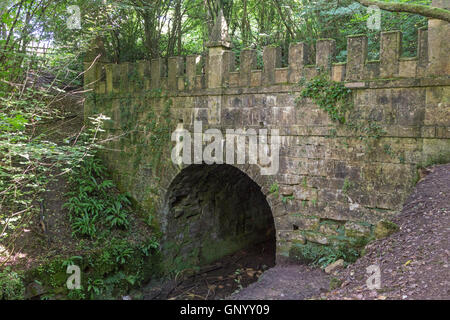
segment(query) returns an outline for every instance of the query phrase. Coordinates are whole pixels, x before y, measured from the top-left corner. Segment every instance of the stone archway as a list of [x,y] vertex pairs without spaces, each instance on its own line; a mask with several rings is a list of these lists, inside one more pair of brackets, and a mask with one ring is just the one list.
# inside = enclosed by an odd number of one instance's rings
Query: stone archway
[[199,266],[213,262],[227,255],[242,249],[249,248],[257,244],[263,244],[263,250],[271,251],[274,265],[276,241],[274,221],[271,209],[259,185],[245,173],[236,167],[225,164],[208,165],[204,164],[198,164],[189,166],[180,171],[172,181],[167,191],[163,208],[164,217],[163,235],[163,251],[166,258],[173,264],[171,268],[178,270]]

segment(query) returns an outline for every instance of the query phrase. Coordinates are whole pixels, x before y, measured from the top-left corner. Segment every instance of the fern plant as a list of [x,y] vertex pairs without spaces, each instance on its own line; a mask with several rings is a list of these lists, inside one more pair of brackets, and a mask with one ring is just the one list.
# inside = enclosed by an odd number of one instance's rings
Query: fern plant
[[126,229],[127,229],[129,225],[129,221],[127,219],[127,213],[124,209],[121,202],[119,201],[115,201],[111,207],[110,205],[107,209],[106,207],[105,213],[107,214],[106,219],[106,220],[112,228],[113,227],[117,227],[121,228],[122,227]]
[[80,234],[81,235],[85,235],[90,237],[93,238],[96,233],[97,230],[95,224],[98,216],[96,215],[92,217],[87,214],[88,213],[84,213],[79,217],[75,217],[73,218],[72,227],[72,235]]
[[129,225],[127,207],[131,205],[130,201],[127,194],[116,194],[114,183],[110,180],[106,179],[106,169],[98,158],[94,157],[89,157],[84,159],[80,166],[74,169],[68,180],[73,190],[65,194],[70,197],[62,207],[69,209],[69,217],[72,227],[72,232],[73,236],[83,236],[91,238],[95,238],[99,228],[113,228],[128,229]]

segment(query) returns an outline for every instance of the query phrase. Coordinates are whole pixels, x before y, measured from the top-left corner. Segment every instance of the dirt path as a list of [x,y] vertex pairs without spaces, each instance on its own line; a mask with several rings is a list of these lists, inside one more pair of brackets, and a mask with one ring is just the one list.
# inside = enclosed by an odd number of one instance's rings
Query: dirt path
[[239,292],[230,296],[228,299],[235,300],[302,300],[317,296],[322,293],[328,291],[329,285],[329,276],[319,269],[315,269],[301,265],[289,265],[285,266],[277,266],[265,272],[258,281],[245,288]]
[[[400,226],[400,231],[385,239],[376,241],[368,245],[366,249],[366,255],[343,271],[339,277],[344,281],[342,287],[326,295],[328,299],[450,299],[449,241],[450,237],[450,164],[433,167],[429,173],[417,186],[406,202],[400,215],[393,221]],[[374,264],[380,266],[381,276],[381,290],[369,290],[365,283],[368,276],[365,271],[367,267]]]

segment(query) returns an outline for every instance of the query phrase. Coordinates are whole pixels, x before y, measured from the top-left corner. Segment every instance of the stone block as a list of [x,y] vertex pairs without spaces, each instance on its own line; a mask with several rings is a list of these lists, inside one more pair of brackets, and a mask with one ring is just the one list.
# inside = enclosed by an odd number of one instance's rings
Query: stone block
[[355,80],[359,80],[363,78],[364,72],[364,68],[367,57],[367,36],[363,35],[353,36],[347,37],[347,53],[346,76],[347,81]]
[[275,78],[274,82],[275,84],[286,83],[288,79],[288,68],[276,68],[275,71]]
[[365,238],[369,237],[371,233],[371,229],[370,226],[366,225],[359,224],[351,221],[345,223],[344,228],[345,232],[345,236],[353,238]]
[[240,75],[240,81],[239,85],[242,86],[250,86],[251,82],[251,71],[256,68],[256,51],[252,49],[245,49],[241,51],[240,58],[240,67],[239,71]]
[[[427,70],[427,75],[434,76],[440,75],[445,76],[450,74],[450,61],[449,57],[450,47],[450,41],[448,41],[450,34],[450,23],[448,22],[436,19],[428,19],[428,58],[429,64]],[[442,0],[433,0],[432,6],[443,8],[450,10],[450,5],[448,1]]]
[[416,75],[422,77],[426,74],[427,69],[428,65],[428,30],[425,28],[423,28],[418,30],[418,37],[417,62],[417,66]]
[[168,60],[168,89],[176,91],[178,87],[178,77],[183,75],[184,71],[184,62],[183,57],[169,57]]
[[304,236],[306,239],[308,241],[320,244],[325,245],[329,244],[329,239],[324,235],[318,232],[310,231],[305,231],[304,234]]
[[319,232],[329,236],[336,236],[339,234],[338,229],[339,225],[337,224],[321,224],[319,228]]
[[390,78],[398,76],[399,72],[399,61],[401,54],[401,45],[402,33],[399,31],[392,31],[388,32],[381,32],[380,58],[380,78]]
[[281,47],[268,46],[264,47],[263,54],[263,62],[264,66],[263,69],[262,82],[266,85],[270,85],[275,83],[275,69],[281,67]]
[[344,260],[342,259],[340,259],[330,264],[324,269],[325,273],[330,274],[339,269],[342,269],[344,266]]
[[190,91],[191,90],[195,89],[195,80],[197,75],[197,71],[199,66],[201,62],[201,55],[190,55],[186,57],[186,73],[187,87]]
[[450,126],[450,87],[430,87],[426,89],[426,104],[424,124],[430,126],[428,125]]
[[320,68],[325,71],[329,72],[331,68],[333,60],[335,56],[336,46],[336,41],[333,39],[319,39],[316,43],[316,66]]
[[224,50],[224,47],[210,47],[208,53],[207,73],[207,78],[208,88],[219,88],[225,86],[229,81],[229,72],[234,70],[234,54],[230,51]]
[[156,89],[160,88],[161,84],[161,78],[164,72],[164,67],[163,62],[161,58],[151,59],[151,89]]
[[238,87],[240,84],[240,72],[230,72],[229,75],[229,86],[232,87]]
[[293,215],[289,215],[289,222],[291,226],[291,231],[294,227],[294,226],[300,230],[317,230],[319,227],[320,219],[316,217],[307,216],[300,214],[291,214]]
[[308,64],[309,56],[309,50],[307,44],[303,43],[291,43],[289,47],[289,56],[288,60],[289,64],[288,71],[288,81],[291,83],[296,83],[300,80],[304,66]]
[[380,77],[380,61],[367,61],[364,67],[364,79],[375,79]]
[[421,126],[424,122],[425,112],[424,108],[426,101],[426,93],[425,89],[420,88],[416,89],[396,89],[392,90],[392,105],[393,109],[396,113],[396,123],[400,125],[407,126]]
[[380,220],[376,225],[374,231],[375,236],[378,240],[379,239],[385,238],[398,231],[399,227],[394,223],[388,220]]
[[417,60],[414,58],[401,58],[399,62],[399,77],[404,77],[411,78],[415,77],[417,68]]
[[318,190],[314,188],[305,187],[301,186],[297,186],[294,194],[296,199],[301,200],[317,200],[318,196]]
[[304,244],[306,243],[306,239],[300,230],[295,230],[297,231],[292,231],[290,235],[290,241],[293,243],[300,244]]
[[262,78],[262,71],[260,70],[252,70],[251,73],[251,79],[250,86],[254,87],[258,87],[261,86]]
[[119,64],[120,68],[120,89],[119,87],[120,92],[128,92],[129,88],[129,77],[130,63],[126,62]]
[[340,63],[336,63],[332,65],[332,68],[331,77],[333,81],[340,82],[345,80],[346,64]]

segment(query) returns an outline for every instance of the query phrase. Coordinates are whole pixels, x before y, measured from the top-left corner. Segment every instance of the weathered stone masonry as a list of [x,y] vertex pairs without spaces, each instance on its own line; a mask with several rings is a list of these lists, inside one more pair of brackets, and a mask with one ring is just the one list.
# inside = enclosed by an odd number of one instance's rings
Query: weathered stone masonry
[[[241,52],[239,69],[225,37],[220,37],[211,42],[206,56],[170,57],[166,66],[162,59],[133,63],[109,64],[101,60],[85,73],[85,84],[95,91],[86,104],[85,117],[102,112],[112,118],[107,123],[108,134],[121,137],[110,142],[104,156],[121,188],[129,192],[146,211],[154,213],[163,233],[172,231],[167,203],[172,183],[183,169],[171,163],[170,152],[174,144],[170,142],[170,131],[163,132],[165,144],[161,151],[161,164],[153,166],[155,154],[148,148],[155,136],[149,123],[157,118],[160,124],[166,120],[157,116],[170,106],[171,129],[178,125],[191,131],[194,119],[202,120],[205,128],[218,128],[224,132],[226,128],[279,128],[282,136],[279,173],[274,176],[261,176],[258,168],[251,165],[235,165],[260,187],[268,202],[275,222],[277,245],[277,260],[286,257],[293,243],[309,241],[322,244],[329,244],[370,234],[376,221],[396,215],[417,178],[417,165],[432,158],[449,156],[450,148],[450,100],[449,23],[430,19],[428,30],[419,30],[417,58],[401,58],[401,33],[396,31],[381,33],[380,61],[367,61],[367,36],[361,35],[348,37],[348,55],[346,63],[332,63],[335,46],[334,39],[317,40],[315,65],[308,65],[313,58],[308,55],[308,46],[302,43],[292,44],[289,49],[289,67],[281,67],[281,50],[273,46],[265,47],[263,54],[264,70],[256,70],[256,51],[248,49]],[[302,88],[296,83],[303,78],[311,80],[320,70],[329,73],[332,80],[345,82],[346,86],[353,89],[354,114],[363,119],[369,119],[381,125],[384,130],[383,136],[373,142],[370,150],[354,133],[343,125],[337,125],[309,99],[295,102]],[[200,244],[190,245],[193,251]]]

